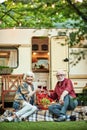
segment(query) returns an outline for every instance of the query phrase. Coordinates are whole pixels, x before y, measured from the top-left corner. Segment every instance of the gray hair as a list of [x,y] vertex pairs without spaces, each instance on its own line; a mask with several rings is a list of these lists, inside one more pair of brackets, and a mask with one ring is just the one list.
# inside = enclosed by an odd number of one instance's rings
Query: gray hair
[[28,73],[24,74],[24,79],[28,76],[32,76],[34,80],[35,78],[35,77],[34,73],[30,71],[31,72],[26,72]]
[[65,71],[61,70],[58,70],[56,74],[56,76],[62,74],[62,75],[66,75]]

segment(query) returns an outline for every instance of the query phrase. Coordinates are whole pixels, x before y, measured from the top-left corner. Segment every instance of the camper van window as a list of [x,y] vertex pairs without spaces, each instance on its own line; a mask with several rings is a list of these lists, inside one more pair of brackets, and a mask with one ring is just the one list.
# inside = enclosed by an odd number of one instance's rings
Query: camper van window
[[18,49],[15,47],[0,47],[0,66],[3,67],[9,67],[14,68],[18,67]]
[[41,46],[41,50],[44,51],[48,51],[48,45],[44,44],[42,45]]
[[39,46],[37,44],[33,44],[32,46],[32,50],[35,51],[39,49]]

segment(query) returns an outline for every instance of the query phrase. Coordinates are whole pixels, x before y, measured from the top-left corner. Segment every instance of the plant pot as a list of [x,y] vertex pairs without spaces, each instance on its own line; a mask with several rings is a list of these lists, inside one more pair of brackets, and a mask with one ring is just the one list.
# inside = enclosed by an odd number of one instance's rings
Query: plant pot
[[12,68],[0,68],[0,75],[9,74],[11,74],[13,70]]

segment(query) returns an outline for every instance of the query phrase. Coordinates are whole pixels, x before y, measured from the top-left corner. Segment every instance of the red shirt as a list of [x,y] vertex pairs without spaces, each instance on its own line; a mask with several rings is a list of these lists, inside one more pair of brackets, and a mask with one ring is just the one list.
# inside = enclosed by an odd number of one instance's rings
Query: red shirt
[[59,82],[58,81],[55,87],[54,91],[51,95],[52,98],[54,99],[58,99],[59,101],[61,94],[62,94],[64,90],[68,91],[70,96],[74,98],[76,98],[76,95],[74,90],[73,85],[70,79],[65,78],[63,81]]

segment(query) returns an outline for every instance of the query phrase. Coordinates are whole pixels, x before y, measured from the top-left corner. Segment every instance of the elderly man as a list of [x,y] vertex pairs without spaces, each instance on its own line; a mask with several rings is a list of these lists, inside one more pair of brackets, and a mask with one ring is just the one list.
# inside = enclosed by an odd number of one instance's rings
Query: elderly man
[[75,92],[73,88],[73,85],[70,79],[64,77],[66,76],[66,75],[64,71],[62,70],[58,70],[58,72],[56,74],[57,80],[58,80],[54,89],[54,91],[55,92],[51,93],[50,97],[54,99],[58,100],[58,103],[50,105],[48,109],[50,109],[48,110],[59,118],[55,121],[65,121],[66,119],[66,113],[68,109],[71,110],[73,110],[78,104],[77,99],[76,101],[76,96]]

